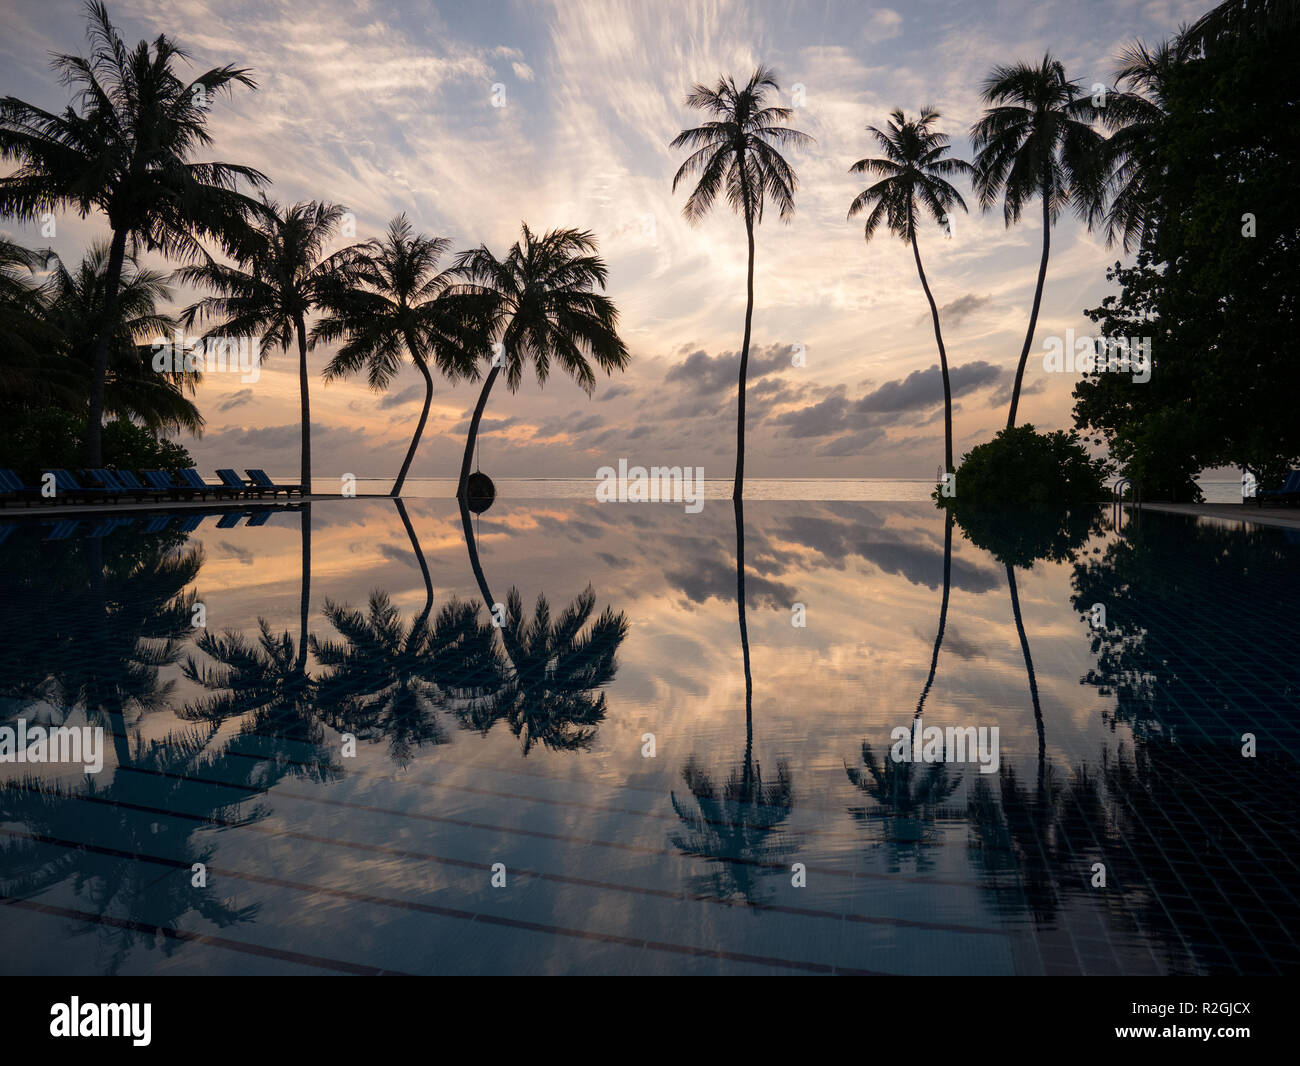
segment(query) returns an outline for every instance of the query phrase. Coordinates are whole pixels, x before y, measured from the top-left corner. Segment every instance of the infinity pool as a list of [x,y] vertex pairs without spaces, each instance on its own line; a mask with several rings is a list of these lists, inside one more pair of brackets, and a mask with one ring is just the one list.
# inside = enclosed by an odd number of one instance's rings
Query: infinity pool
[[[951,522],[929,502],[749,501],[742,514],[712,498],[698,515],[672,504],[606,504],[570,499],[502,500],[467,526],[452,499],[357,499],[256,513],[79,521],[0,519],[0,725],[102,727],[107,753],[99,774],[65,762],[0,763],[0,970],[10,973],[762,973],[1019,974],[1280,973],[1300,963],[1300,833],[1295,796],[1300,745],[1300,534],[1148,512],[1115,523],[1108,511],[1039,552]],[[895,760],[894,731],[996,728],[998,762]]]

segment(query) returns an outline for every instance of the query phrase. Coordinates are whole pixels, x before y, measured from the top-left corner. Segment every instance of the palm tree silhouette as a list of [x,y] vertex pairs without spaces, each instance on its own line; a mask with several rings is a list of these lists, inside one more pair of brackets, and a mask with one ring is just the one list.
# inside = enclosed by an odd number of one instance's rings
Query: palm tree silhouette
[[86,441],[86,466],[101,466],[102,418],[111,344],[118,324],[121,276],[129,244],[185,259],[197,259],[203,251],[198,239],[207,237],[229,245],[257,204],[236,190],[241,179],[255,187],[268,181],[258,170],[228,163],[191,161],[195,151],[210,144],[208,103],[237,86],[256,87],[246,70],[227,65],[211,69],[187,83],[174,68],[190,55],[164,34],[128,49],[101,2],[87,3],[91,55],[55,55],[52,66],[76,92],[76,102],[57,114],[9,96],[0,101],[0,158],[18,163],[18,169],[0,180],[0,213],[30,222],[46,212],[72,207],[83,218],[95,209],[105,215],[112,231],[103,283],[103,318],[90,353],[91,370]]
[[264,346],[287,351],[296,339],[298,349],[301,421],[300,482],[305,493],[311,492],[310,410],[307,354],[317,341],[307,330],[306,319],[347,286],[342,276],[354,267],[357,253],[355,244],[326,257],[324,253],[346,211],[340,206],[312,201],[294,204],[285,209],[263,196],[261,209],[252,228],[231,249],[237,266],[219,263],[207,254],[202,263],[181,268],[175,276],[182,283],[212,289],[217,295],[205,297],[182,311],[184,326],[210,320],[209,335],[260,337]]
[[378,392],[387,388],[401,368],[403,351],[410,356],[425,381],[425,397],[422,411],[391,495],[399,497],[419,445],[427,420],[434,389],[430,363],[452,382],[461,377],[477,377],[477,355],[482,345],[481,332],[472,328],[467,300],[453,293],[454,274],[436,269],[450,242],[447,238],[416,235],[404,213],[391,221],[385,238],[372,240],[360,246],[353,277],[332,297],[332,313],[312,331],[316,340],[345,340],[324,371],[327,382],[365,370],[369,385]]
[[709,773],[691,756],[683,767],[682,778],[696,805],[692,808],[674,792],[669,792],[672,805],[686,830],[673,835],[672,844],[685,854],[713,862],[713,867],[706,879],[715,895],[755,902],[759,893],[758,875],[784,863],[798,848],[798,842],[779,831],[794,807],[793,776],[785,759],[777,762],[776,779],[764,782],[761,765],[754,757],[752,700],[753,688],[746,608],[743,497],[733,497],[736,534],[738,624],[745,684],[746,742],[740,766],[733,766],[720,790]]
[[598,690],[614,679],[618,666],[616,655],[630,628],[627,616],[608,607],[592,622],[596,598],[590,586],[567,606],[553,622],[547,598],[539,593],[531,619],[524,615],[521,595],[511,587],[504,605],[493,599],[483,571],[466,501],[462,498],[460,508],[471,566],[488,611],[500,620],[502,643],[510,668],[502,684],[486,699],[472,701],[457,710],[463,724],[485,735],[497,721],[505,721],[527,755],[538,742],[551,750],[587,750],[607,712],[606,695]]
[[1014,429],[1024,373],[1038,318],[1049,255],[1051,227],[1063,207],[1070,206],[1090,228],[1102,215],[1103,189],[1101,151],[1102,137],[1090,124],[1098,111],[1076,82],[1067,79],[1063,65],[1048,52],[1037,67],[1022,62],[995,68],[982,84],[982,96],[989,106],[970,132],[975,148],[975,184],[982,208],[987,210],[1002,196],[1005,225],[1017,223],[1027,203],[1037,196],[1042,202],[1043,246],[1029,323],[1013,387],[1007,426]]
[[49,250],[28,249],[0,234],[0,387],[9,403],[58,400],[69,406],[74,403],[78,387],[84,385],[70,368],[52,367],[46,355],[61,339],[47,321],[47,289],[36,277],[54,257]]
[[940,113],[925,106],[917,119],[908,119],[900,108],[893,111],[886,132],[872,126],[867,127],[885,153],[885,158],[861,158],[849,171],[881,178],[854,199],[847,214],[851,220],[870,206],[864,229],[865,240],[870,241],[883,221],[892,234],[911,244],[918,273],[929,305],[940,358],[945,408],[945,470],[953,472],[951,389],[948,364],[940,326],[939,313],[922,265],[917,238],[918,214],[925,210],[941,225],[955,207],[968,210],[959,192],[946,177],[974,172],[965,160],[944,158],[949,149],[949,138],[931,128]]
[[1165,94],[1171,75],[1187,59],[1186,50],[1179,38],[1172,38],[1151,49],[1139,41],[1121,51],[1121,66],[1115,73],[1115,85],[1126,85],[1128,90],[1111,93],[1100,115],[1106,129],[1112,131],[1101,149],[1107,184],[1107,206],[1105,220],[1108,245],[1119,239],[1126,253],[1137,247],[1154,220],[1155,195],[1152,185],[1157,166],[1155,154],[1158,127],[1166,115]]
[[697,83],[686,97],[686,105],[711,116],[703,126],[682,130],[670,146],[692,150],[673,178],[673,188],[694,175],[700,176],[682,211],[691,224],[702,220],[722,190],[729,204],[744,220],[748,242],[747,299],[738,388],[737,456],[733,495],[736,499],[743,495],[746,382],[754,298],[754,225],[761,222],[766,201],[770,196],[784,222],[793,216],[797,177],[777,146],[798,147],[813,140],[806,134],[777,124],[788,119],[793,112],[788,108],[766,105],[767,92],[780,93],[773,71],[760,65],[743,88],[731,76],[721,77],[713,88]]
[[[179,368],[159,373],[152,367],[150,341],[175,329],[176,320],[159,310],[159,304],[171,301],[172,291],[161,272],[141,268],[135,256],[128,253],[120,270],[116,324],[111,336],[103,402],[103,413],[138,421],[156,430],[200,432],[205,421],[187,392],[192,396],[202,379],[202,371]],[[48,322],[57,330],[68,365],[89,368],[99,336],[99,324],[103,314],[109,247],[97,241],[74,270],[60,260],[49,282]]]
[[606,287],[607,266],[596,253],[596,239],[590,232],[571,229],[551,230],[538,238],[524,223],[521,238],[500,261],[484,246],[460,254],[452,271],[464,281],[452,290],[456,296],[468,297],[486,338],[499,344],[473,412],[459,477],[458,497],[465,498],[477,433],[491,388],[504,367],[508,387],[513,393],[521,384],[525,363],[531,359],[539,386],[546,381],[553,360],[589,394],[596,384],[591,359],[608,374],[627,366],[630,356],[617,333],[618,311],[611,300],[594,289]]

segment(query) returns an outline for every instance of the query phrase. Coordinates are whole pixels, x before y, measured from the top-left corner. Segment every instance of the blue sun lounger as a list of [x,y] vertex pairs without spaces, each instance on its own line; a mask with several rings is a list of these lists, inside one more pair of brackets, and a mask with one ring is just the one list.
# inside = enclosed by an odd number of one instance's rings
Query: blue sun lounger
[[216,471],[224,487],[235,493],[246,495],[255,494],[259,497],[265,494],[266,489],[255,485],[246,484],[233,468],[224,468]]
[[40,492],[38,488],[26,485],[21,478],[15,471],[5,468],[0,468],[0,506],[4,505],[10,499],[40,499]]
[[232,491],[229,487],[222,485],[215,485],[205,482],[199,473],[194,468],[183,468],[178,471],[179,478],[184,486],[193,490],[203,497],[210,495],[216,497],[232,495]]
[[295,493],[304,494],[303,487],[299,484],[276,484],[263,469],[254,468],[245,470],[251,483],[256,487],[272,492],[273,497],[281,491],[285,492],[287,497]]
[[107,488],[99,487],[82,486],[77,480],[75,476],[65,469],[53,469],[44,472],[54,476],[55,499],[62,497],[69,499],[103,500],[120,494],[120,490],[111,493]]
[[1292,503],[1300,501],[1300,470],[1290,471],[1281,488],[1276,490],[1258,490],[1255,497],[1257,506],[1261,506],[1266,501],[1276,503]]

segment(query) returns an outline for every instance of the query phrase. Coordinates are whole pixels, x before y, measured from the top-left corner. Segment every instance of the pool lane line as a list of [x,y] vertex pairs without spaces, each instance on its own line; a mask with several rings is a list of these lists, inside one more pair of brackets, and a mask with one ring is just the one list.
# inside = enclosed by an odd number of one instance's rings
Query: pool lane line
[[[743,902],[723,897],[602,881],[514,866],[515,874],[540,880],[683,902],[696,902],[847,922],[962,934],[1013,937],[1013,931],[1004,928],[971,926],[847,912],[843,913],[813,908],[801,908],[783,904]],[[492,864],[415,850],[321,836],[290,829],[280,829],[248,821],[234,821],[121,802],[80,793],[72,798],[107,806],[184,819],[222,828],[249,829],[262,835],[450,866],[469,870],[488,871]],[[748,860],[747,864],[787,872],[785,864],[762,864]],[[659,851],[654,853],[676,858],[684,858],[675,852]],[[710,859],[705,861],[747,862],[743,860]],[[0,829],[0,833],[13,833],[17,831]],[[75,845],[79,847],[98,847],[94,845]]]
[[[739,952],[585,930],[352,891],[247,873],[210,865],[207,871],[221,876],[313,894],[323,894],[356,902],[391,907],[448,918],[495,925],[532,932],[668,953],[832,975],[879,976],[898,976],[884,972]],[[102,916],[0,895],[0,903],[111,924],[155,935],[158,929],[181,940],[222,941],[221,947],[240,944],[256,953],[299,961],[317,959],[317,963],[329,963],[351,968],[350,972],[376,975],[398,971],[321,959],[292,952],[176,930],[168,927]],[[84,851],[172,866],[178,871],[189,870],[190,863],[9,830],[0,830],[4,834]]]
[[101,914],[96,914],[0,893],[0,907],[9,907],[127,930],[151,936],[161,935],[176,941],[199,944],[358,976],[413,976],[401,972],[275,948],[227,938]]

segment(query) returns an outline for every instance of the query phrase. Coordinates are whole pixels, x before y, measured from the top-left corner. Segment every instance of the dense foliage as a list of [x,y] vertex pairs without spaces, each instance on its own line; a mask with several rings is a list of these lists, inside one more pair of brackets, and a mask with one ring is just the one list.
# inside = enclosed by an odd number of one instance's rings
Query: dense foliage
[[1120,291],[1087,312],[1104,336],[1151,337],[1154,371],[1146,384],[1113,372],[1090,375],[1075,388],[1075,424],[1107,444],[1128,475],[1141,480],[1146,497],[1198,500],[1193,475],[1212,466],[1241,465],[1265,485],[1280,481],[1286,469],[1300,462],[1300,420],[1294,415],[1300,368],[1293,349],[1298,322],[1295,278],[1300,275],[1300,203],[1293,194],[1295,169],[1300,159],[1300,68],[1294,61],[1300,36],[1294,25],[1284,21],[1264,30],[1188,49],[1155,77],[1162,114],[1150,124],[1141,158],[1147,223],[1135,264],[1108,272]]

